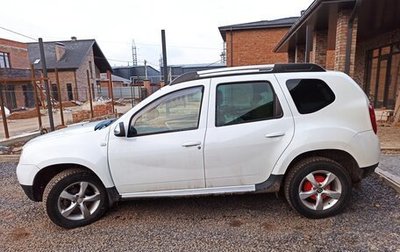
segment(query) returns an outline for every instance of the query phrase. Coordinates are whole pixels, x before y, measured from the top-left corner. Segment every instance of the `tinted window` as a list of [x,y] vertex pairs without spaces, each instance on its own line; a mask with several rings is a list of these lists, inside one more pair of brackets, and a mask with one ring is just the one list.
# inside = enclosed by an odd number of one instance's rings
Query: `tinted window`
[[304,114],[312,113],[317,111],[325,107],[330,104],[335,100],[335,96],[333,92],[325,82],[321,80],[317,79],[294,79],[286,81],[287,87],[293,99],[299,113]]
[[243,83],[221,84],[217,86],[216,109],[216,126],[222,126],[243,123],[268,119],[272,118],[276,115],[275,110],[275,96],[270,83],[266,82],[250,82],[248,83]]
[[138,135],[152,134],[195,129],[199,127],[198,126],[203,91],[203,87],[194,87],[171,93],[153,102],[142,110],[135,116],[136,120],[131,120],[131,127],[134,127]]

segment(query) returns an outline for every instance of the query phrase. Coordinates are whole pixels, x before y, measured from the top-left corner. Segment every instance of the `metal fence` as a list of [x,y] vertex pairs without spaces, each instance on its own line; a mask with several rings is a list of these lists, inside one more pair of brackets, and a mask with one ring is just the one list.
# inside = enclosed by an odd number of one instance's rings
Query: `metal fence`
[[[124,87],[113,87],[113,94],[115,99],[120,99],[120,98],[132,100],[130,99],[139,100],[140,100],[144,98],[143,89],[141,86],[128,86]],[[98,89],[98,91],[97,95],[100,97],[110,97],[108,88],[103,87]]]

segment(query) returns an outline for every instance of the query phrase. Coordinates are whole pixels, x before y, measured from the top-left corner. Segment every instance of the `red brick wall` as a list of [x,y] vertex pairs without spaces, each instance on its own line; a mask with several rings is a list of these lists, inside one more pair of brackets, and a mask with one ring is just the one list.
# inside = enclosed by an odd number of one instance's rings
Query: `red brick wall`
[[[346,53],[347,36],[348,28],[348,22],[351,14],[351,10],[344,9],[346,10],[340,10],[338,13],[337,25],[336,30],[336,38],[335,61],[335,65],[334,69],[338,71],[345,71]],[[358,20],[359,19],[355,18],[353,27],[352,36],[351,47],[350,64],[350,68],[349,75],[354,78],[355,60],[356,49],[357,37],[357,28]]]
[[226,37],[227,59],[227,66],[236,66],[260,64],[288,63],[288,53],[274,53],[273,50],[277,44],[287,32],[289,28],[274,28],[272,29],[263,29],[243,31],[233,31],[233,36],[231,36],[231,32],[227,30]]
[[329,70],[334,70],[335,64],[335,50],[327,50],[326,55],[326,69]]
[[[93,108],[93,114],[94,118],[100,117],[113,114],[112,113],[112,104],[110,103],[105,104],[95,105]],[[74,112],[72,115],[73,119],[73,123],[81,122],[81,121],[85,120],[90,119],[91,114],[89,110],[82,110],[80,111]]]
[[30,67],[27,46],[26,44],[15,41],[0,38],[0,51],[3,52],[9,53],[11,68],[22,69],[29,69]]
[[[80,67],[76,70],[77,86],[77,92],[78,98],[75,98],[81,101],[85,101],[89,99],[88,87],[87,76],[87,71],[89,71],[89,79],[90,83],[94,85],[95,92],[96,93],[91,95],[94,100],[96,96],[97,98],[96,85],[96,75],[93,50],[91,49],[86,56]],[[92,68],[93,72],[93,76],[90,76],[90,67]]]
[[[60,71],[58,72],[60,84],[61,96],[62,101],[68,101],[67,84],[68,83],[72,84],[73,92],[73,97],[75,101],[77,99],[75,93],[74,75],[74,71]],[[51,89],[51,84],[57,84],[55,72],[49,72],[48,75],[50,86],[50,91]],[[58,100],[58,97],[52,97],[57,100]]]
[[311,59],[311,63],[314,63],[319,65],[325,68],[326,66],[327,54],[328,38],[328,34],[327,30],[323,30],[319,31],[315,31],[313,35],[313,46],[312,53],[310,57]]

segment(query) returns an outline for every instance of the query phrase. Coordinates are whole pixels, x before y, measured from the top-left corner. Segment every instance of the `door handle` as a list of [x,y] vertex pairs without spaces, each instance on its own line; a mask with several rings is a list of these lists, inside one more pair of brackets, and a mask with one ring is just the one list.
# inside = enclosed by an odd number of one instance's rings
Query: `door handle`
[[286,134],[283,132],[277,132],[273,133],[267,134],[264,136],[267,138],[275,138],[284,136]]
[[189,147],[200,146],[201,144],[201,142],[199,141],[194,141],[192,142],[187,142],[182,144],[182,147]]

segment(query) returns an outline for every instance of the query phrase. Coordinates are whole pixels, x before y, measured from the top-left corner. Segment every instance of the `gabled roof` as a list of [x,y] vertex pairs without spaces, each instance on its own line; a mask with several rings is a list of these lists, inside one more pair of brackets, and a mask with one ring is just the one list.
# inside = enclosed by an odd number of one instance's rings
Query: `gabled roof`
[[286,17],[288,18],[284,18],[272,20],[266,20],[254,22],[253,22],[231,25],[219,27],[219,30],[224,40],[226,40],[226,32],[228,31],[247,30],[260,29],[277,28],[281,28],[290,27],[297,21],[299,17]]
[[[60,41],[44,42],[44,48],[46,60],[46,64],[48,69],[78,69],[91,49],[93,49],[94,58],[95,64],[101,72],[106,72],[106,70],[112,70],[112,69],[97,43],[94,39],[90,39],[86,40],[78,40]],[[40,59],[40,52],[38,43],[27,43],[28,47],[29,59],[32,64],[38,59]],[[65,53],[59,61],[56,60],[56,55],[55,48],[57,43],[63,45],[65,49]],[[36,69],[41,69],[41,64],[40,62],[34,65]]]

